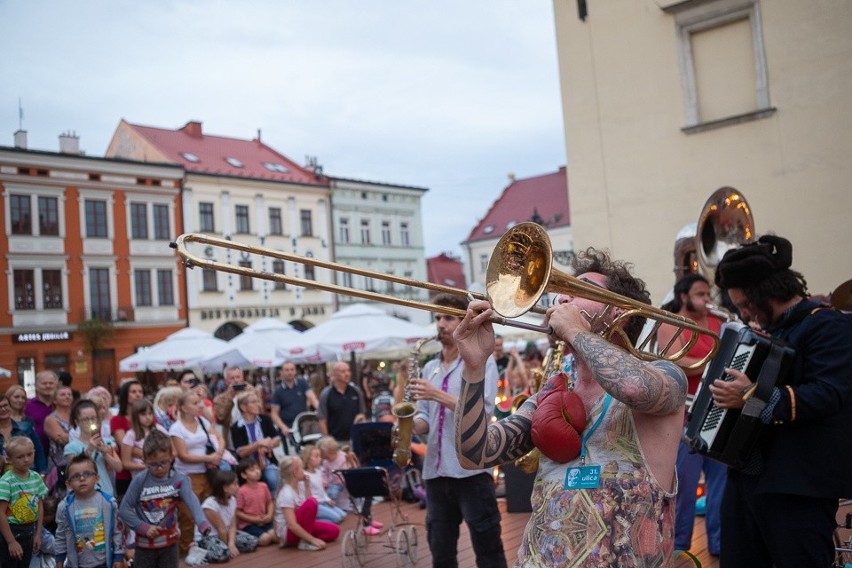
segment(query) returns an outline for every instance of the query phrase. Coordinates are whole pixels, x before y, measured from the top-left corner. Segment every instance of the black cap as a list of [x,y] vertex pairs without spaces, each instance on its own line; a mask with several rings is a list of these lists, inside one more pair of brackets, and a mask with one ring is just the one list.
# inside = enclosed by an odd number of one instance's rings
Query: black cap
[[724,289],[750,287],[758,284],[778,272],[784,270],[789,269],[792,263],[792,243],[783,237],[771,235],[764,235],[755,243],[750,243],[726,252],[716,268],[715,277],[716,285]]

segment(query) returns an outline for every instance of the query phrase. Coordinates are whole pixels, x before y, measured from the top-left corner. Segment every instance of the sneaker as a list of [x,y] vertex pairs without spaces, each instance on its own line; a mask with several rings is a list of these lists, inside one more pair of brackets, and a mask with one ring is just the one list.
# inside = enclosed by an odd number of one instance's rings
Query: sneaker
[[378,529],[382,529],[384,525],[382,522],[376,521],[372,521],[370,524],[371,527]]
[[321,548],[305,540],[301,540],[298,545],[298,549],[300,550],[313,551],[317,551]]
[[368,527],[364,527],[364,530],[365,534],[372,536],[378,535],[381,533],[380,529],[376,528],[372,526],[366,526]]
[[187,555],[184,561],[187,565],[192,566],[199,566],[207,564],[206,558],[207,554],[206,550],[198,546],[192,546],[189,550]]

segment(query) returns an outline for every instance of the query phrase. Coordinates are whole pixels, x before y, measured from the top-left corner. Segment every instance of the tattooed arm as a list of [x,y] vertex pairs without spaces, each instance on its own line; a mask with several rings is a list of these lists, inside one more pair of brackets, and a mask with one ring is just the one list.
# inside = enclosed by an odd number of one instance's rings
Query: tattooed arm
[[532,449],[531,434],[531,419],[535,406],[535,397],[531,397],[515,414],[495,424],[491,422],[497,380],[496,365],[487,358],[493,353],[494,343],[493,329],[488,319],[492,314],[489,303],[481,301],[473,301],[465,317],[456,329],[454,336],[465,365],[462,374],[462,382],[455,414],[456,449],[461,465],[468,469],[481,469],[508,462],[523,455]]
[[581,358],[591,372],[596,382],[614,397],[638,412],[654,415],[665,415],[683,411],[686,399],[687,381],[683,371],[673,363],[664,361],[643,362],[622,349],[610,343],[598,335],[590,332],[582,332],[575,335],[571,344],[575,355]]

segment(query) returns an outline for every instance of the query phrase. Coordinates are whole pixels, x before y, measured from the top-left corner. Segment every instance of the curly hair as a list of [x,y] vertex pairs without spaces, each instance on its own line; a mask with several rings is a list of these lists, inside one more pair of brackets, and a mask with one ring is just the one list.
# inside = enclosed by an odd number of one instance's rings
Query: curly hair
[[[632,264],[611,259],[609,252],[590,247],[582,251],[578,252],[572,260],[571,266],[575,274],[594,272],[602,274],[606,277],[608,290],[612,292],[638,301],[645,304],[651,305],[650,295],[647,290],[645,282],[631,274]],[[635,344],[645,324],[645,318],[633,317],[624,327],[626,333],[631,342]]]

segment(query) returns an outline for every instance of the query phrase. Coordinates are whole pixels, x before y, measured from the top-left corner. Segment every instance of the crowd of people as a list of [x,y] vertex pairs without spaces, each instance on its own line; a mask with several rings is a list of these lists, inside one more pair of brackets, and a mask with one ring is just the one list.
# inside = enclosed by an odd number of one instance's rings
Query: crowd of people
[[[703,471],[707,486],[708,550],[726,566],[830,566],[838,498],[852,496],[852,377],[852,318],[809,300],[803,275],[792,269],[792,245],[782,237],[766,236],[728,252],[717,266],[714,285],[727,294],[742,321],[793,347],[796,356],[786,382],[773,387],[758,417],[765,428],[759,442],[760,468],[740,472],[699,455],[681,441],[687,400],[702,379],[699,363],[712,347],[701,338],[680,361],[646,360],[624,348],[635,343],[644,326],[640,318],[616,320],[621,312],[593,299],[563,295],[547,312],[545,323],[566,349],[561,372],[539,387],[531,377],[540,359],[504,353],[489,320],[493,313],[489,302],[440,294],[435,304],[466,310],[464,318],[442,314],[435,316],[441,352],[408,379],[405,365],[396,366],[397,383],[365,369],[357,386],[346,363],[334,364],[328,385],[301,375],[291,362],[281,366],[277,379],[248,384],[241,368],[227,368],[220,379],[207,384],[187,370],[148,399],[135,378],[121,383],[114,412],[111,393],[98,386],[78,399],[66,379],[48,371],[38,373],[32,400],[17,386],[0,397],[0,457],[5,472],[0,480],[0,566],[28,567],[32,554],[53,555],[58,567],[110,567],[132,556],[137,566],[177,566],[181,557],[191,564],[210,554],[228,558],[271,543],[318,551],[337,538],[351,502],[334,470],[358,466],[347,445],[354,423],[393,420],[389,407],[401,398],[403,382],[416,403],[413,432],[427,440],[423,460],[427,540],[435,566],[456,566],[461,523],[466,522],[478,566],[506,566],[492,469],[539,449],[531,516],[518,553],[518,566],[666,566],[691,545],[696,486]],[[572,264],[577,279],[643,304],[651,303],[647,289],[627,265],[592,247],[576,255]],[[711,282],[691,274],[676,283],[673,300],[666,308],[717,334],[722,323],[709,305]],[[728,368],[727,379],[707,384],[716,407],[741,409],[756,378]],[[323,437],[314,446],[291,443],[298,414],[314,408]],[[493,420],[500,374],[526,400],[508,416]],[[691,338],[663,325],[658,331],[657,344],[683,347]],[[383,526],[371,519],[369,498],[358,511],[368,534],[379,534]],[[622,333],[601,335],[609,325],[620,325]]]
[[[44,558],[72,568],[113,567],[123,562],[143,568],[178,566],[181,559],[190,564],[224,560],[272,543],[318,551],[339,537],[340,527],[354,506],[335,471],[359,465],[347,442],[352,424],[370,417],[363,391],[349,383],[349,366],[341,363],[332,367],[331,382],[316,392],[291,362],[280,367],[277,381],[246,382],[243,370],[235,367],[206,382],[187,369],[147,395],[137,378],[123,379],[114,398],[103,386],[81,394],[71,388],[71,376],[47,370],[36,374],[34,398],[28,399],[22,386],[12,386],[0,399],[0,567],[41,567]],[[299,413],[316,411],[323,436],[313,444],[297,444],[290,432]],[[383,524],[371,518],[368,500],[354,501],[367,534],[380,534]],[[375,419],[382,419],[384,410],[376,410]]]

